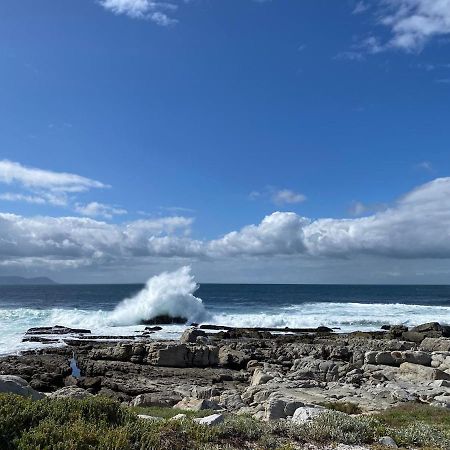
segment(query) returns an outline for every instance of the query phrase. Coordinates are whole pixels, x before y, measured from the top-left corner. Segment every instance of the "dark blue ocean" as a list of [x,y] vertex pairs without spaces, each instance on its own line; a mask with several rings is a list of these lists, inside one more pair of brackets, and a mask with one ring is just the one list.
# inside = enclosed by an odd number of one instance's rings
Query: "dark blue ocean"
[[[187,278],[168,274],[167,278],[155,277],[146,285],[62,285],[40,286],[0,286],[0,354],[15,352],[28,348],[31,344],[21,344],[21,337],[28,328],[34,326],[59,325],[88,328],[98,334],[129,334],[143,329],[139,324],[141,319],[165,313],[175,315],[188,316],[189,320],[235,326],[314,327],[321,325],[339,327],[342,331],[378,329],[385,323],[412,325],[429,321],[437,321],[450,324],[450,286],[402,286],[320,285],[255,285],[233,284],[204,284],[197,287]],[[154,337],[176,338],[184,327],[175,325],[167,327]]]

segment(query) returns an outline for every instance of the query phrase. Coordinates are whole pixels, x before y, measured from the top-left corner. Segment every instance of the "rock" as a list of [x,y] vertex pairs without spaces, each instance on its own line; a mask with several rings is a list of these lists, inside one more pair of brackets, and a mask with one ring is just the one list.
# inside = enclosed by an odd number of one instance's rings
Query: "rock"
[[296,409],[292,418],[292,422],[296,424],[301,424],[312,421],[314,419],[318,416],[326,412],[326,409],[321,407],[309,407],[303,406]]
[[49,398],[53,398],[57,399],[60,398],[64,398],[83,399],[93,397],[93,395],[85,390],[81,388],[73,386],[67,386],[56,391],[48,395]]
[[162,346],[154,343],[148,350],[147,362],[154,365],[166,367],[209,367],[218,365],[218,358],[219,350],[217,346],[203,345],[189,346],[185,344],[173,345],[166,345]]
[[440,334],[444,337],[450,337],[450,326],[444,326],[440,324],[437,322],[429,322],[431,323],[422,324],[411,329],[411,331],[415,332],[424,333],[430,333],[430,332],[434,333],[436,332]]
[[37,400],[41,399],[45,397],[45,395],[37,391],[31,387],[27,381],[22,378],[18,376],[10,375],[0,375],[0,393],[9,393],[31,398],[33,400]]
[[194,386],[192,390],[191,394],[193,398],[202,399],[209,399],[212,397],[219,395],[219,393],[218,389],[213,386],[208,386],[202,387],[198,386]]
[[162,315],[149,319],[140,321],[142,325],[160,325],[181,324],[186,324],[187,320],[187,318],[179,317],[173,317],[166,315]]
[[427,337],[425,333],[416,332],[412,331],[402,332],[402,338],[403,340],[413,342],[419,344]]
[[442,338],[425,338],[421,343],[420,347],[422,351],[435,352],[450,352],[450,339]]
[[189,398],[187,397],[182,400],[175,405],[174,406],[175,409],[187,410],[198,411],[210,409],[211,410],[217,410],[221,409],[219,405],[215,402],[210,400]]
[[220,396],[219,402],[222,405],[228,410],[232,411],[236,411],[246,406],[240,394],[236,391],[224,391]]
[[382,446],[392,448],[399,448],[394,440],[394,439],[389,436],[382,436],[384,437],[380,437],[378,441]]
[[273,376],[266,373],[260,368],[256,368],[253,374],[251,381],[251,386],[256,386],[267,383],[269,381],[273,379]]
[[350,364],[346,362],[340,361],[323,360],[313,357],[306,357],[302,359],[295,360],[291,370],[290,376],[297,379],[311,380],[331,382],[332,381],[337,381],[347,373],[350,369]]
[[208,426],[212,426],[220,424],[224,422],[224,416],[221,414],[215,414],[201,418],[195,418],[194,421],[195,422],[199,424]]
[[243,352],[238,350],[234,350],[226,346],[224,346],[219,349],[219,364],[222,366],[237,370],[243,369],[247,367],[247,363],[251,360],[249,356]]
[[278,393],[274,393],[269,396],[268,402],[267,400],[263,418],[268,421],[282,419],[293,415],[298,408],[304,406],[304,403],[296,399],[283,396],[283,395]]
[[450,409],[450,394],[446,395],[443,395],[437,396],[433,398],[432,405],[446,408]]
[[182,413],[178,414],[170,418],[170,420],[174,421],[179,420],[184,420],[188,417],[186,416],[188,415]]
[[138,414],[138,418],[143,420],[156,421],[160,421],[164,419],[160,417],[153,416],[142,414]]
[[413,380],[418,381],[423,381],[446,380],[450,380],[450,375],[438,369],[433,368],[411,363],[405,362],[400,365],[400,376]]
[[187,329],[183,332],[183,333],[180,338],[180,342],[183,343],[195,343],[197,342],[197,338],[202,337],[207,337],[206,332],[202,330],[192,327]]
[[171,393],[161,392],[141,394],[135,397],[131,402],[131,406],[140,407],[171,407],[181,400],[181,396],[175,392]]
[[146,326],[144,330],[148,332],[152,332],[161,331],[163,328],[160,326],[156,326],[150,327]]
[[397,366],[397,367],[404,362],[408,362],[421,365],[430,366],[432,359],[430,354],[422,351],[407,351],[403,352],[399,351],[391,351],[393,352],[384,351],[378,352],[374,351],[370,351],[365,353],[365,358],[364,360],[366,364]]
[[71,328],[58,325],[51,327],[39,327],[31,328],[27,330],[26,335],[35,335],[50,334],[54,335],[77,334],[91,334],[91,331],[88,329],[83,329]]

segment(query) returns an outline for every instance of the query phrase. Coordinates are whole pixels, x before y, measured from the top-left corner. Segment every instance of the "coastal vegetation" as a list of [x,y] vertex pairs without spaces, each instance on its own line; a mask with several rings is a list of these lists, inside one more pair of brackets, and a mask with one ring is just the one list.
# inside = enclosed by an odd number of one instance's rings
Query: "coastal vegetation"
[[[243,415],[226,415],[224,423],[212,427],[199,424],[192,420],[194,413],[182,420],[169,419],[178,411],[171,408],[156,408],[137,411],[112,400],[99,396],[81,400],[69,399],[44,399],[36,401],[11,394],[1,394],[0,399],[0,440],[2,450],[24,450],[35,449],[58,450],[121,450],[144,449],[156,450],[169,449],[173,450],[254,449],[266,450],[275,449],[280,450],[301,449],[305,443],[321,445],[330,443],[361,444],[378,447],[378,439],[389,434],[402,448],[450,449],[450,411],[425,405],[411,404],[372,415],[356,415],[352,416],[331,410],[304,424],[297,424],[284,420],[265,422]],[[137,412],[151,413],[161,419],[149,420],[139,418]],[[207,414],[203,410],[200,415]]]

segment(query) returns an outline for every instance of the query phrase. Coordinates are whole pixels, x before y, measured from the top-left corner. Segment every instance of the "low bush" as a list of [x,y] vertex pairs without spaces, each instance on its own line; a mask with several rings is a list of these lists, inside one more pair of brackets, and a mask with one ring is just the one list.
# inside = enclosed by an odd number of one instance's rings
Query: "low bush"
[[[450,411],[429,409],[418,405],[411,405],[370,416],[352,416],[335,411],[326,412],[311,422],[297,425],[289,421],[261,422],[249,416],[227,415],[224,424],[213,427],[199,425],[188,417],[186,420],[142,420],[138,418],[134,409],[122,406],[118,403],[105,398],[95,397],[83,400],[63,399],[45,399],[36,401],[12,395],[0,394],[0,450],[204,450],[293,450],[303,448],[305,443],[327,444],[332,443],[355,444],[374,444],[381,435],[390,435],[401,446],[428,449],[450,449]],[[146,412],[168,417],[179,412],[161,409],[146,409]]]

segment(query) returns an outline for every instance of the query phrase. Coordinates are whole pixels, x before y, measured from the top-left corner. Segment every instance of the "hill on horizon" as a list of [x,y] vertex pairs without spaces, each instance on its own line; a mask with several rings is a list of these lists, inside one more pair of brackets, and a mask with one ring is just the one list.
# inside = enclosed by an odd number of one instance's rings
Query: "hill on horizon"
[[57,284],[55,281],[47,277],[39,277],[29,278],[18,276],[0,276],[0,285],[50,285]]

